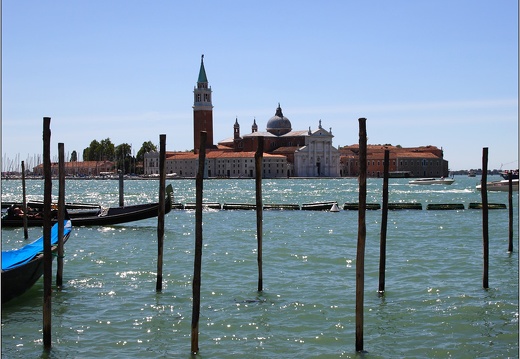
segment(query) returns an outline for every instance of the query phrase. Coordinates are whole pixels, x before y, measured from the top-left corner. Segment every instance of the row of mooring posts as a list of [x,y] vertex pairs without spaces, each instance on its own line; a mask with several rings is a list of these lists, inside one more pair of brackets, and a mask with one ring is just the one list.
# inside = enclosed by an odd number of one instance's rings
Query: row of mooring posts
[[[48,352],[51,348],[52,344],[52,251],[51,239],[52,217],[52,172],[50,156],[51,132],[50,127],[51,117],[43,117],[43,163],[44,185],[43,208],[43,280],[44,284],[43,297],[43,340],[44,350]],[[65,195],[65,168],[64,147],[64,143],[58,143],[58,187],[59,191],[58,195],[57,212],[58,233],[57,256],[56,287],[59,291],[63,286],[64,252]],[[26,188],[25,181],[25,166],[22,160],[22,205],[23,213],[27,214]],[[24,238],[28,240],[27,216],[23,214]],[[120,179],[120,206],[123,206],[123,197],[122,176]],[[164,221],[164,194],[163,196],[163,219]]]
[[[364,287],[364,257],[366,234],[365,214],[366,204],[366,118],[359,118],[359,161],[360,165],[359,184],[359,204],[358,225],[358,238],[356,264],[356,341],[355,345],[357,353],[364,351],[363,344],[363,309]],[[489,287],[489,240],[488,215],[487,178],[488,148],[483,148],[482,163],[481,195],[482,203],[482,227],[483,249],[483,270],[482,285],[486,291]],[[385,287],[386,245],[388,202],[389,155],[389,150],[385,150],[384,157],[384,170],[382,200],[382,215],[380,239],[379,287],[378,292],[380,296],[384,295]],[[508,203],[509,207],[509,225],[508,252],[513,252],[513,203],[512,198],[513,194],[512,177],[512,173],[509,173]]]
[[[51,234],[52,221],[51,216],[52,194],[52,173],[50,157],[50,144],[51,140],[50,117],[43,117],[43,162],[44,184],[43,213],[43,247],[44,261],[43,275],[44,279],[43,304],[43,341],[44,349],[47,353],[52,347],[52,263]],[[65,182],[64,159],[64,143],[58,143],[59,171],[58,222],[58,237],[56,287],[60,289],[63,285],[63,262],[64,252],[63,239],[65,215]],[[158,262],[156,292],[162,291],[163,242],[164,238],[165,192],[165,169],[166,135],[160,135],[160,168],[158,224],[157,228],[158,240]],[[119,174],[119,206],[124,206],[123,173]],[[22,161],[23,212],[27,213],[25,186],[25,172],[24,165]],[[23,215],[24,221],[24,237],[28,239],[27,217]],[[196,265],[199,269],[199,306],[200,304],[200,264]],[[202,244],[202,234],[200,225],[200,244]],[[204,159],[201,163],[203,169]],[[202,196],[199,203],[202,204]],[[202,194],[202,187],[200,193]]]
[[[364,265],[366,234],[366,199],[367,191],[366,176],[367,172],[366,163],[367,136],[366,129],[366,118],[359,118],[359,161],[360,165],[359,180],[358,238],[357,243],[356,268],[355,347],[357,352],[364,352],[363,336],[364,312]],[[195,252],[193,286],[193,306],[191,336],[191,353],[196,355],[199,351],[198,337],[199,333],[200,299],[202,255],[202,208],[204,167],[206,147],[206,132],[200,132],[199,166],[196,182]],[[257,150],[255,154],[255,164],[256,174],[255,178],[257,225],[257,235],[258,291],[263,291],[262,260],[263,207],[262,202],[262,171],[263,139],[259,138]],[[385,150],[384,156],[383,199],[380,244],[379,281],[378,294],[383,297],[385,290],[386,250],[386,241],[388,214],[389,151]],[[487,196],[487,188],[483,187],[482,192],[484,260],[484,267],[483,288],[488,289],[488,230],[487,211],[488,207]],[[510,214],[510,230],[509,251],[513,251],[512,246],[513,231],[512,226],[512,182],[510,178],[509,202]],[[483,173],[487,172],[487,148],[485,148],[483,158]],[[484,174],[482,180],[484,186],[488,178]]]
[[[355,347],[357,352],[364,352],[363,339],[364,309],[364,265],[366,234],[366,176],[367,172],[366,163],[367,135],[365,118],[359,118],[359,161],[360,165],[359,186],[358,233],[356,263],[356,294]],[[51,284],[52,278],[51,223],[52,178],[50,156],[50,117],[44,117],[43,136],[44,202],[43,212],[44,224],[44,284],[43,307],[43,341],[45,350],[51,349]],[[203,188],[207,135],[203,130],[200,134],[199,163],[196,180],[195,245],[194,271],[192,283],[193,306],[191,330],[191,352],[196,355],[199,351],[199,333],[201,278],[203,238],[202,232]],[[159,191],[159,207],[157,233],[158,239],[158,252],[156,292],[162,292],[162,280],[165,203],[165,169],[166,135],[160,135],[160,151],[159,166],[160,170]],[[256,179],[255,183],[256,195],[257,235],[258,291],[263,291],[262,258],[263,221],[262,184],[263,139],[259,137],[255,159]],[[378,292],[380,296],[384,295],[385,287],[386,243],[388,208],[389,152],[386,149],[384,156],[383,198],[380,240],[379,283]],[[59,237],[58,250],[58,267],[56,282],[58,288],[62,288],[63,266],[63,243],[65,196],[64,144],[58,143],[59,163],[58,233]],[[487,185],[487,163],[488,149],[484,147],[482,160],[483,168],[481,193],[482,199],[483,255],[483,288],[488,289],[489,247]],[[510,173],[509,178],[509,240],[508,251],[513,252],[513,228],[512,177]],[[123,182],[121,172],[119,189],[120,206],[123,206]],[[23,188],[24,213],[26,213],[25,184],[22,182]],[[22,181],[24,182],[24,165],[22,161]]]

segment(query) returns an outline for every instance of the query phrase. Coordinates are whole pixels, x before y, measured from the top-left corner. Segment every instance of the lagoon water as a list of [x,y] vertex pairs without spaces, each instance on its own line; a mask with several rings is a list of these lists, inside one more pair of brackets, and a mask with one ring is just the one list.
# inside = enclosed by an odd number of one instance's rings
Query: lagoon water
[[[207,210],[203,212],[203,246],[199,358],[496,358],[519,357],[518,193],[514,193],[514,252],[508,253],[508,210],[489,210],[489,290],[482,289],[482,211],[468,208],[470,202],[481,202],[480,194],[474,189],[478,179],[457,176],[452,186],[411,186],[406,179],[390,179],[389,202],[421,202],[424,210],[402,210],[388,212],[386,290],[383,297],[378,296],[379,249],[381,211],[366,211],[367,231],[365,269],[364,354],[355,353],[355,278],[358,212],[342,210],[338,213],[307,211],[263,211],[263,292],[257,292],[256,211]],[[43,351],[42,328],[42,279],[24,296],[2,306],[2,358],[190,358],[195,211],[173,210],[165,218],[163,292],[156,294],[157,248],[157,218],[115,226],[75,228],[65,248],[63,291],[52,290],[52,350],[48,356]],[[358,202],[358,179],[309,179],[263,180],[263,202],[300,204],[319,201]],[[116,206],[118,202],[118,180],[77,180],[66,183],[66,200]],[[203,201],[225,203],[255,203],[255,180],[205,180]],[[158,181],[132,180],[124,183],[126,205],[157,201]],[[175,203],[195,202],[195,180],[166,180],[174,186]],[[11,249],[24,245],[23,230],[2,228],[2,250]],[[2,181],[2,201],[21,200],[21,180]],[[382,179],[368,179],[368,203],[381,203]],[[28,198],[43,198],[43,180],[28,180],[27,189]],[[464,203],[466,210],[426,210],[427,203]],[[507,193],[490,193],[489,203],[507,203]],[[31,239],[41,235],[41,228],[30,228]],[[54,182],[53,196],[59,193]]]

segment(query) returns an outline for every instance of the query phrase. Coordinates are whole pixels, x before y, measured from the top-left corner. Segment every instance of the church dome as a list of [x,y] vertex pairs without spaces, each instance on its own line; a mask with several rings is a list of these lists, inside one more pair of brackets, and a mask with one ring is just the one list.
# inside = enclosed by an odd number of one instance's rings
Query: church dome
[[282,135],[287,133],[291,131],[292,129],[290,120],[286,117],[283,116],[282,110],[279,104],[274,116],[270,118],[267,124],[267,131],[275,135]]

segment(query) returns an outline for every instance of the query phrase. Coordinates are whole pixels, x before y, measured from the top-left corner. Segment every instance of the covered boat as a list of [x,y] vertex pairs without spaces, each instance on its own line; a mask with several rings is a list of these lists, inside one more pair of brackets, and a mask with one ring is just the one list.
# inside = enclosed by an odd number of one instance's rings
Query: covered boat
[[[43,235],[39,239],[18,249],[2,251],[1,258],[2,262],[1,281],[1,290],[2,304],[21,295],[31,288],[43,274]],[[58,238],[58,224],[56,223],[51,230],[51,250],[53,253],[57,252]],[[65,220],[64,227],[63,242],[65,243],[69,237],[72,229],[72,224],[70,220]]]

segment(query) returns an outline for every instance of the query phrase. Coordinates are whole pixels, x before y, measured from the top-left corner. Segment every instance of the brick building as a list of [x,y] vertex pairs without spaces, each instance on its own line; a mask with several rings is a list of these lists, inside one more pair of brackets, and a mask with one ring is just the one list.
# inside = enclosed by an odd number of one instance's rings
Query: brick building
[[[389,145],[367,145],[367,176],[372,177],[382,177],[384,169],[384,154],[385,150],[389,150],[389,171],[395,175],[410,177],[446,177],[449,175],[448,162],[443,157],[443,151],[435,146],[426,146],[407,148]],[[355,145],[342,147],[338,150],[341,154],[340,160],[341,176],[359,176],[359,145]]]

